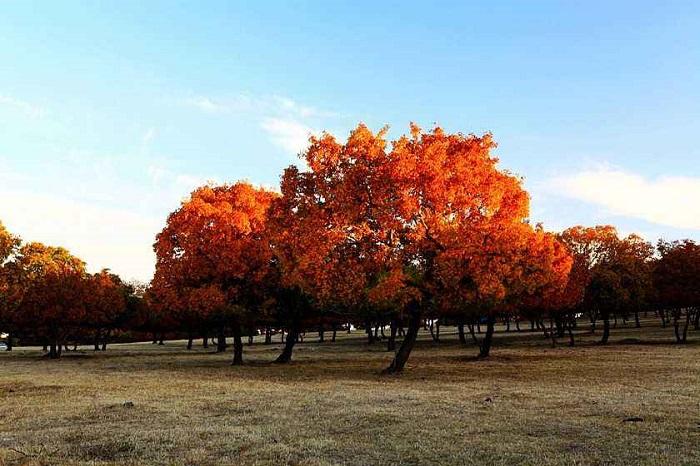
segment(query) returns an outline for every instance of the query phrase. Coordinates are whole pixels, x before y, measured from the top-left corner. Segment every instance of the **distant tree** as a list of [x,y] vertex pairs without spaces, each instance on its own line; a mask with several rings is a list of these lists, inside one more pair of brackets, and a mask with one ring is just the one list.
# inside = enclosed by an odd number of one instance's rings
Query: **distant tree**
[[[659,257],[654,265],[653,274],[653,281],[657,294],[657,304],[662,312],[667,309],[672,313],[675,335],[677,343],[686,343],[690,321],[694,320],[696,329],[700,328],[700,246],[691,240],[673,242],[659,241],[657,248]],[[683,314],[685,314],[684,322],[682,323]]]
[[0,221],[0,333],[7,333],[7,351],[11,351],[13,347],[14,326],[11,317],[12,309],[16,304],[16,299],[13,298],[11,286],[13,277],[10,274],[10,267],[7,267],[8,262],[12,260],[17,252],[21,242],[19,238],[11,234]]
[[13,261],[7,265],[12,281],[13,293],[17,303],[11,313],[10,319],[17,326],[31,331],[48,342],[50,347],[49,356],[57,359],[60,355],[62,346],[73,331],[81,326],[85,320],[86,314],[85,300],[86,292],[86,277],[85,264],[63,248],[47,246],[37,242],[26,244],[20,248]]

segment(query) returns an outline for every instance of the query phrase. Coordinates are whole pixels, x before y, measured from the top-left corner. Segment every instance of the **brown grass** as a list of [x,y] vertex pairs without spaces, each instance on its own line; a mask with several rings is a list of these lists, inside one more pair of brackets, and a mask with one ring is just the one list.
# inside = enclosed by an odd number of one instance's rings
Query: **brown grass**
[[[28,464],[275,464],[700,464],[700,332],[692,332],[689,345],[672,345],[673,333],[650,321],[641,329],[613,329],[611,346],[595,347],[590,336],[579,337],[580,347],[551,349],[540,334],[499,334],[491,360],[475,361],[475,347],[460,347],[450,329],[443,329],[443,342],[434,345],[424,334],[403,376],[385,378],[377,374],[392,358],[380,345],[368,348],[359,332],[334,343],[306,343],[298,346],[291,366],[269,365],[280,345],[246,347],[246,366],[229,367],[229,356],[197,348],[187,353],[182,342],[172,342],[163,347],[146,344],[113,345],[105,354],[79,350],[58,361],[44,360],[36,349],[20,349],[10,354],[0,354],[0,465]],[[637,416],[640,422],[623,422]]]

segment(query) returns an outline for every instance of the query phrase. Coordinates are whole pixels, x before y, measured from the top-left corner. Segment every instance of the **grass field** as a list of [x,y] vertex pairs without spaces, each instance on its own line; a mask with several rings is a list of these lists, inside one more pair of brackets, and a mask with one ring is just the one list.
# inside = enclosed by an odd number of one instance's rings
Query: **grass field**
[[16,349],[12,354],[0,353],[0,465],[28,464],[358,464],[700,464],[700,332],[691,332],[687,346],[672,345],[672,330],[657,328],[657,321],[647,321],[642,329],[614,328],[609,347],[593,346],[593,337],[579,336],[579,347],[552,349],[540,334],[498,332],[492,359],[474,360],[475,347],[461,347],[451,329],[443,329],[442,343],[434,344],[423,334],[404,375],[389,377],[377,375],[392,357],[379,345],[368,347],[360,332],[343,336],[338,342],[318,344],[310,337],[296,348],[294,361],[289,367],[269,364],[279,350],[279,344],[245,347],[246,366],[229,367],[230,354],[216,354],[198,347],[187,353],[183,343],[112,345],[106,353],[70,352],[59,361],[44,360],[37,349]]

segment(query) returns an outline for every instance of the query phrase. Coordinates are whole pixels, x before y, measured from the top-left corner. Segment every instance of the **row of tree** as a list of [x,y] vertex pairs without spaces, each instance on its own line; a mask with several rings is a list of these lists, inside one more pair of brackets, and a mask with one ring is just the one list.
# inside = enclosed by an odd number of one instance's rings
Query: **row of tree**
[[[691,241],[658,244],[657,249],[634,234],[622,239],[613,227],[574,227],[556,235],[528,222],[529,198],[520,178],[498,168],[491,136],[448,134],[437,128],[427,133],[412,125],[410,134],[388,144],[383,130],[375,134],[360,124],[343,144],[327,133],[312,140],[304,156],[307,168],[289,167],[281,177],[280,193],[243,183],[199,188],[169,217],[154,246],[157,258],[156,274],[144,296],[108,272],[88,276],[82,263],[63,250],[30,243],[22,246],[6,232],[1,243],[3,268],[0,293],[0,326],[16,333],[27,328],[58,349],[67,337],[88,333],[98,339],[120,327],[160,333],[176,330],[188,334],[190,347],[194,336],[215,337],[220,351],[226,348],[226,335],[233,336],[234,364],[242,363],[244,336],[265,332],[267,342],[277,328],[286,333],[284,349],[276,361],[288,362],[303,331],[333,329],[364,326],[371,340],[373,327],[389,327],[388,348],[395,353],[387,372],[400,372],[408,360],[419,330],[425,322],[456,324],[465,343],[465,326],[479,346],[480,357],[488,357],[497,318],[509,323],[527,320],[555,341],[568,334],[572,345],[578,316],[589,315],[592,329],[602,320],[602,343],[608,342],[611,319],[639,319],[639,313],[653,311],[660,315],[663,325],[672,324],[678,342],[685,342],[691,322],[697,329],[700,316],[700,247]],[[486,331],[479,340],[473,328],[484,325]]]

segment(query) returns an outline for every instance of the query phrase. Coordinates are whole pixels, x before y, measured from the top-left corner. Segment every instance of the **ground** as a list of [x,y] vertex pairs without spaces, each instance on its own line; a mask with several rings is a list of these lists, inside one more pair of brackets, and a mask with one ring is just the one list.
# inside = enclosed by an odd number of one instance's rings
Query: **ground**
[[163,346],[147,344],[112,345],[104,354],[83,349],[55,362],[42,358],[38,349],[20,349],[0,355],[0,464],[91,464],[101,465],[152,464],[313,464],[700,464],[700,332],[691,332],[688,345],[673,345],[672,329],[661,329],[650,319],[641,328],[614,328],[609,347],[594,346],[592,336],[578,336],[579,347],[550,347],[540,334],[499,332],[491,359],[475,360],[476,348],[459,346],[453,329],[443,329],[442,342],[433,344],[424,333],[402,376],[379,376],[379,372],[392,358],[380,345],[368,346],[359,331],[336,342],[316,343],[311,333],[296,349],[294,362],[287,366],[269,364],[281,345],[245,347],[246,366],[230,367],[228,354],[216,354],[198,347],[186,352],[183,342],[170,342]]

